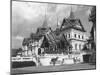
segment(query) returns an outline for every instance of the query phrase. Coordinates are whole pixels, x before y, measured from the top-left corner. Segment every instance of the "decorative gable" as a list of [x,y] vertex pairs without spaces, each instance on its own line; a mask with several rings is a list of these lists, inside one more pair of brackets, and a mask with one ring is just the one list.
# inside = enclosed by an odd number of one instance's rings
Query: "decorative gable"
[[79,30],[85,32],[83,25],[81,23],[80,19],[75,18],[74,14],[71,10],[70,16],[68,18],[64,18],[61,26],[61,30],[64,30],[69,28],[73,28],[77,30]]

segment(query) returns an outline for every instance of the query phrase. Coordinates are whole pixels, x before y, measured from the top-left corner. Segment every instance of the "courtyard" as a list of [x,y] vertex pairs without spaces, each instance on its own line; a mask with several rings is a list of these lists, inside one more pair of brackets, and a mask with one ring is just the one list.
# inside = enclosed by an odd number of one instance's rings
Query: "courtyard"
[[64,71],[68,71],[81,70],[92,70],[97,68],[95,67],[97,66],[86,63],[83,63],[79,64],[69,64],[65,65],[51,66],[42,66],[36,67],[32,66],[28,67],[16,68],[12,68],[11,73],[14,74],[24,74],[27,73],[25,74],[32,73],[38,73],[47,72],[51,72]]

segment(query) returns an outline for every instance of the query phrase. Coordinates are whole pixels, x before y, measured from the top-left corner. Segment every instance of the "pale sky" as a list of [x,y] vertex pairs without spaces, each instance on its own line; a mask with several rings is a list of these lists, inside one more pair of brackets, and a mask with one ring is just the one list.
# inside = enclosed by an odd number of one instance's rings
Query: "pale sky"
[[84,28],[87,32],[88,35],[91,29],[92,23],[88,21],[88,16],[90,12],[90,10],[92,6],[75,5],[61,4],[54,4],[42,3],[28,2],[24,2],[12,1],[12,48],[17,48],[21,47],[21,44],[24,37],[29,37],[30,33],[34,32],[35,33],[37,28],[41,26],[42,26],[43,23],[45,19],[45,13],[46,15],[46,19],[48,23],[48,27],[49,26],[54,30],[57,26],[57,19],[58,17],[58,21],[59,25],[61,25],[63,18],[68,17],[71,9],[71,7],[76,17],[80,19]]

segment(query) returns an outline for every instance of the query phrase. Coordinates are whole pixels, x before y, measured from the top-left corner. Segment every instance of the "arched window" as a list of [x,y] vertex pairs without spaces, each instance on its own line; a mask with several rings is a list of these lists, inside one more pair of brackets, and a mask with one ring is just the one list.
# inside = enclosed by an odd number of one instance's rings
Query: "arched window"
[[79,48],[81,51],[81,44],[79,44]]
[[84,36],[82,36],[82,39],[84,39]]
[[69,33],[69,37],[70,39],[70,35]]
[[77,50],[77,44],[75,44],[75,50]]
[[78,36],[80,40],[80,35],[78,35]]

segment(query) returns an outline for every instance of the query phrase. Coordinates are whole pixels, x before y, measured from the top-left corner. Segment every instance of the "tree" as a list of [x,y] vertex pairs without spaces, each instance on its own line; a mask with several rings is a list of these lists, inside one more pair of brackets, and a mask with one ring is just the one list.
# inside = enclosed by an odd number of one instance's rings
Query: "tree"
[[96,51],[95,43],[96,45],[96,7],[94,5],[91,10],[91,14],[89,16],[89,22],[90,20],[93,24],[92,23],[91,33],[90,31],[92,40],[94,42],[92,46]]
[[22,48],[20,48],[19,47],[18,52],[21,52],[22,50]]
[[30,38],[24,38],[23,42],[22,43],[23,46],[27,45],[28,47],[30,40]]
[[55,58],[52,58],[50,63],[54,64],[53,65],[54,67],[58,59],[58,57]]
[[91,10],[91,14],[89,16],[89,22],[90,20],[93,24],[92,28],[90,34],[91,32],[91,39],[92,37],[91,42],[92,40],[91,45],[91,49],[93,52],[90,58],[91,58],[90,61],[92,64],[96,64],[96,51],[95,53],[96,49],[96,6],[93,6]]

